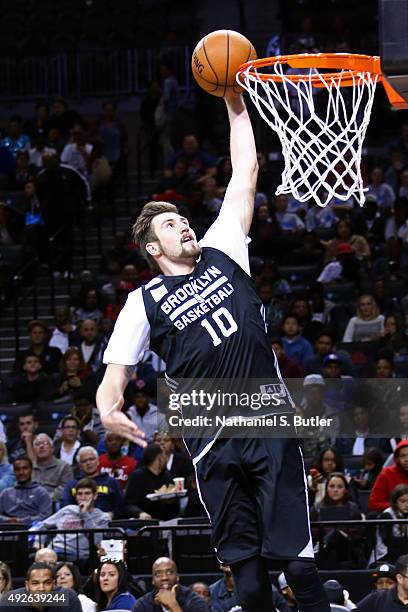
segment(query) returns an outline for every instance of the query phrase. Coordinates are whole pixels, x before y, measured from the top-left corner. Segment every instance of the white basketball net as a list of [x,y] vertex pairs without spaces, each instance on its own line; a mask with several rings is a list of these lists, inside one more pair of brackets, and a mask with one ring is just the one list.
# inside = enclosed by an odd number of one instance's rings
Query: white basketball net
[[[360,170],[362,146],[369,122],[378,76],[367,71],[352,75],[353,86],[341,87],[341,74],[351,78],[348,70],[339,71],[336,78],[321,74],[315,69],[293,69],[290,73],[305,74],[298,82],[291,81],[284,72],[284,64],[277,62],[271,67],[282,82],[260,79],[256,70],[250,67],[241,73],[240,83],[248,92],[260,115],[279,136],[285,163],[281,185],[277,188],[276,195],[291,194],[301,203],[312,199],[320,206],[325,207],[334,197],[343,202],[354,196],[361,206],[364,202],[364,188]],[[323,87],[316,88],[312,82],[312,77],[319,78]],[[321,105],[322,94],[326,95],[325,106]]]

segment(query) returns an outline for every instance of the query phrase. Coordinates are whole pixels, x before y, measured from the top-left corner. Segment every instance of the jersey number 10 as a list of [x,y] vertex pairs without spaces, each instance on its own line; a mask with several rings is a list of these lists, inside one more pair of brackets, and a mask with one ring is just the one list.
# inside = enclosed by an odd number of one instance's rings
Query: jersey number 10
[[[238,327],[236,322],[230,313],[226,308],[222,307],[215,311],[211,316],[211,317],[221,333],[223,337],[228,337],[237,331]],[[209,321],[205,319],[201,322],[201,326],[207,330],[211,337],[213,344],[215,347],[221,344],[222,340],[218,335],[216,331]]]

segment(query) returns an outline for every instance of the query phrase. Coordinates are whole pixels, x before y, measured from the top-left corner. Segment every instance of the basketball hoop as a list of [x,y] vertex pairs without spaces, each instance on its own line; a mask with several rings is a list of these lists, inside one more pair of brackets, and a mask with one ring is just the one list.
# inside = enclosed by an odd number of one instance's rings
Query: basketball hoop
[[[251,61],[241,66],[236,77],[239,84],[247,90],[260,115],[277,134],[280,140],[285,163],[281,185],[277,188],[276,195],[291,194],[301,203],[313,199],[320,206],[324,207],[334,198],[344,202],[354,196],[361,206],[365,202],[364,189],[360,166],[363,142],[369,122],[377,83],[382,83],[394,108],[408,108],[406,101],[388,84],[381,71],[380,58],[376,56],[324,53],[280,56]],[[266,72],[259,71],[266,68]]]

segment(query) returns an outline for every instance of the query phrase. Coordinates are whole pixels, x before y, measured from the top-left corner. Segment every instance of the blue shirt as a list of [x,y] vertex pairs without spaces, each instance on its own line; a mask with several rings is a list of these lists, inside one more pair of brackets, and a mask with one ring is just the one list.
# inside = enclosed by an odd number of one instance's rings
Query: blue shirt
[[1,140],[0,145],[4,147],[10,151],[16,157],[17,152],[21,150],[28,150],[29,148],[30,141],[28,136],[22,133],[17,139],[13,139],[9,137],[6,137]]
[[133,595],[126,591],[118,594],[114,596],[111,602],[106,606],[105,610],[119,610],[121,609],[132,610],[136,603],[136,599]]
[[294,340],[290,340],[286,337],[282,337],[285,353],[289,357],[296,360],[302,367],[307,359],[313,356],[313,350],[312,346],[309,341],[301,336],[297,336]]

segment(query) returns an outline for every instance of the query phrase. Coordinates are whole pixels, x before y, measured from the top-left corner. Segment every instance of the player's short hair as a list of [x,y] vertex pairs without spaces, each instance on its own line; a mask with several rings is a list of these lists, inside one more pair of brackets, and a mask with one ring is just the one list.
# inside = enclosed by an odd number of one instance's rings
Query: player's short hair
[[147,243],[152,242],[157,240],[157,237],[152,227],[152,221],[157,215],[168,212],[178,213],[177,207],[173,204],[166,202],[159,202],[151,201],[145,205],[136,220],[132,228],[132,233],[134,241],[138,244],[141,252],[153,269],[157,269],[157,265],[153,257],[147,252],[146,247]]

